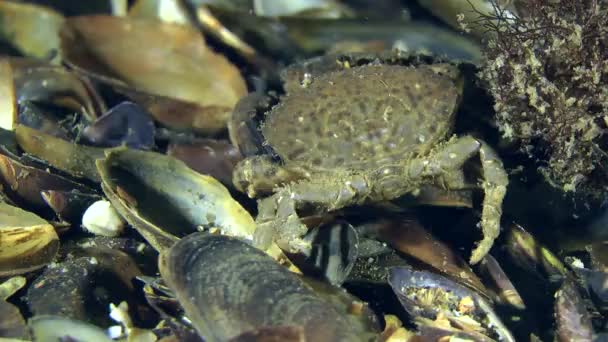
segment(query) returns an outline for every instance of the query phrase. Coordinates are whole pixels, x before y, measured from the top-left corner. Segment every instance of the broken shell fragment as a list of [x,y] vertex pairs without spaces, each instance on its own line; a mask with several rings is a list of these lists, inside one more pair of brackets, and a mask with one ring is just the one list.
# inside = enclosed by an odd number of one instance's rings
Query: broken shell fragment
[[100,235],[110,237],[117,237],[124,231],[125,223],[121,217],[112,206],[110,202],[105,200],[101,200],[94,203],[87,209],[82,218],[82,226],[88,231],[96,235]]
[[55,257],[59,248],[59,239],[52,225],[36,215],[5,203],[0,203],[0,276],[8,276],[26,273],[43,267],[50,263]]
[[160,257],[159,264],[161,275],[172,289],[195,327],[206,341],[224,341],[250,331],[254,331],[264,327],[281,326],[302,326],[307,341],[368,341],[373,339],[377,332],[363,330],[364,325],[355,321],[365,315],[348,315],[318,295],[296,275],[290,272],[261,251],[238,239],[224,236],[195,233],[182,239]]
[[119,148],[108,151],[106,158],[98,161],[97,166],[102,179],[102,187],[105,193],[116,209],[152,246],[161,251],[169,247],[179,239],[200,229],[220,228],[223,233],[251,240],[255,225],[253,218],[240,204],[233,199],[227,189],[214,178],[196,172],[177,159],[157,153]]
[[27,209],[42,213],[44,210],[48,210],[47,205],[41,195],[41,190],[76,191],[89,194],[95,193],[92,189],[63,177],[37,168],[24,165],[4,155],[0,155],[0,182],[4,194],[13,201]]
[[54,167],[78,178],[85,178],[98,183],[100,179],[95,166],[95,160],[104,157],[104,149],[76,144],[52,136],[23,125],[17,125],[15,129],[16,138],[19,145],[23,150],[47,162]]
[[101,196],[94,194],[81,193],[76,190],[66,191],[50,190],[41,191],[41,196],[46,203],[55,213],[60,220],[73,224],[79,224],[86,210],[94,203],[101,200]]

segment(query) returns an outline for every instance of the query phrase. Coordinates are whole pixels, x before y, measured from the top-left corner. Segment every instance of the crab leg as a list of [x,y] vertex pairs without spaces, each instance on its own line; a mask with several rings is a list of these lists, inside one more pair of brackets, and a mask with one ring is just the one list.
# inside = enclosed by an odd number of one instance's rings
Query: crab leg
[[487,254],[492,246],[493,242],[499,234],[500,230],[500,223],[502,212],[502,205],[508,183],[508,177],[501,161],[495,151],[486,144],[482,143],[479,153],[482,166],[483,176],[483,180],[482,187],[484,191],[484,197],[482,209],[481,229],[484,237],[473,251],[470,260],[470,264],[477,264]]
[[254,236],[254,244],[264,250],[274,239],[280,247],[291,252],[305,251],[311,246],[301,238],[309,229],[300,221],[296,210],[306,204],[311,204],[330,211],[339,209],[349,205],[363,203],[366,199],[370,192],[367,180],[362,176],[346,174],[332,179],[320,177],[316,179],[298,183],[293,183],[283,188],[273,195],[267,198],[258,201],[258,215],[256,219],[257,227]]
[[[455,153],[454,146],[468,146],[469,148],[459,150],[461,155],[460,159],[454,166],[458,167],[462,158],[469,158],[472,156],[471,149],[473,140],[478,146],[474,152],[478,153],[481,163],[483,175],[482,188],[484,192],[484,198],[482,208],[481,226],[483,237],[476,247],[473,251],[470,260],[470,264],[477,264],[488,253],[500,232],[500,222],[502,214],[502,205],[508,183],[508,176],[496,152],[486,143],[469,136],[465,136],[457,140],[447,153]],[[446,170],[443,176],[440,176],[441,183],[449,189],[456,190],[468,188],[470,186],[465,183],[463,179],[460,180],[456,177],[451,177],[451,173]],[[445,157],[440,156],[443,152],[438,155],[437,159],[445,161]]]
[[463,181],[453,176],[455,171],[461,169],[463,164],[475,154],[479,155],[482,167],[483,177],[482,187],[484,191],[481,225],[483,237],[473,251],[470,260],[470,264],[476,264],[488,253],[500,232],[500,223],[502,212],[502,203],[505,195],[508,182],[508,177],[496,152],[485,143],[470,136],[465,136],[460,138],[452,139],[433,153],[426,159],[412,160],[406,168],[401,183],[397,183],[398,178],[392,177],[389,172],[385,178],[380,178],[376,183],[381,186],[375,192],[381,191],[376,197],[389,199],[400,196],[396,189],[406,189],[408,186],[407,182],[420,181],[426,178],[434,178],[436,183],[443,183],[453,190],[469,187]]

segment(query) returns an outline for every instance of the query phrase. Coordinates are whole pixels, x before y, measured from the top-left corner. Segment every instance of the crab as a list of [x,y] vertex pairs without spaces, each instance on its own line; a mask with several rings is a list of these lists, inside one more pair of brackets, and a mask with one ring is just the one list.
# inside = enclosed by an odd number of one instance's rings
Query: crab
[[[452,134],[455,117],[463,93],[463,77],[457,64],[435,58],[399,57],[358,58],[352,57],[333,58],[334,63],[327,65],[325,57],[287,68],[283,75],[286,93],[272,106],[273,97],[253,92],[240,101],[235,108],[229,127],[231,140],[248,156],[236,166],[233,176],[234,187],[258,199],[257,227],[254,236],[254,245],[265,249],[272,241],[291,254],[310,250],[310,242],[303,238],[308,229],[299,216],[299,211],[313,209],[319,212],[330,212],[352,206],[395,199],[407,194],[416,195],[424,185],[437,186],[450,191],[470,188],[464,177],[463,164],[475,157],[479,158],[482,176],[479,183],[484,193],[481,212],[482,239],[472,251],[469,263],[476,264],[488,253],[499,233],[503,199],[506,193],[508,177],[497,154],[487,143],[470,135],[456,136]],[[261,112],[265,114],[259,127],[253,124]]]

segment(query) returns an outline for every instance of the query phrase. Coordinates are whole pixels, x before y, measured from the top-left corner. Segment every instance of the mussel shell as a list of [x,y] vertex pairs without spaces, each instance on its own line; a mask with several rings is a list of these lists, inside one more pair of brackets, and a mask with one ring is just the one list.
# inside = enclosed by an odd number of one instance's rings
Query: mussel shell
[[[64,21],[64,17],[54,10],[48,7],[12,1],[2,1],[0,4],[0,35],[3,41],[8,39],[10,44],[16,47],[19,52],[26,55],[38,58],[49,58],[54,56],[57,52],[59,45],[59,30]],[[56,54],[53,61],[59,62],[59,58]]]
[[191,168],[200,173],[212,176],[227,186],[232,186],[232,176],[234,167],[242,158],[241,154],[235,146],[224,140],[220,140],[204,139],[186,143],[175,142],[170,144],[167,149],[167,154],[173,157],[183,161]]
[[526,307],[524,302],[517,289],[513,284],[498,262],[491,254],[487,254],[482,260],[479,265],[479,271],[487,275],[488,278],[492,280],[494,286],[502,302],[511,306],[519,310],[524,310]]
[[76,73],[61,66],[52,65],[42,61],[28,58],[6,58],[13,70],[13,81],[16,101],[21,105],[26,102],[32,102],[38,104],[52,104],[68,111],[82,113],[85,118],[90,121],[99,116],[106,110],[106,104],[88,79],[81,77]]
[[[30,311],[35,315],[55,315],[84,321],[103,327],[110,327],[113,323],[108,315],[108,307],[110,303],[119,303],[126,300],[131,307],[137,307],[138,296],[131,281],[142,273],[132,259],[123,252],[102,247],[85,250],[87,256],[70,259],[57,263],[55,267],[48,267],[44,271],[29,288],[27,294],[27,301]],[[144,313],[139,309],[138,315]]]
[[143,107],[131,102],[125,101],[112,108],[92,123],[83,129],[82,134],[82,138],[92,145],[102,147],[115,147],[123,144],[130,148],[146,150],[152,149],[154,145],[155,128],[152,116]]
[[379,219],[363,224],[357,227],[361,234],[375,238],[386,243],[396,250],[429,266],[456,281],[473,289],[487,298],[492,298],[488,290],[464,260],[449,246],[432,235],[425,226],[420,223],[415,217],[406,215],[397,216]]
[[409,289],[438,289],[447,293],[460,299],[468,297],[473,301],[476,314],[482,317],[486,326],[492,330],[501,340],[508,341],[515,341],[514,338],[499,318],[494,312],[490,304],[481,296],[472,290],[449,279],[440,275],[427,271],[419,271],[409,267],[395,267],[389,270],[389,283],[406,310],[414,317],[422,317],[424,320],[429,318],[434,319],[440,310],[438,306],[433,303],[427,303],[423,304],[421,300],[415,300],[407,294]]
[[202,133],[214,134],[224,130],[231,111],[239,98],[247,93],[247,87],[238,69],[222,55],[214,52],[204,44],[204,39],[197,30],[187,26],[152,20],[102,15],[76,16],[67,19],[61,31],[61,49],[65,62],[73,68],[94,79],[110,85],[147,109],[160,123],[174,129],[187,130],[196,130]]
[[187,314],[203,338],[209,341],[224,341],[249,331],[272,326],[302,326],[307,340],[314,341],[354,341],[369,340],[372,336],[345,314],[319,296],[296,275],[290,272],[261,251],[236,238],[196,233],[182,239],[160,258],[159,265],[161,273],[168,285],[172,288]]
[[512,258],[515,263],[525,270],[543,279],[547,279],[551,282],[556,283],[563,279],[567,276],[568,272],[566,268],[557,256],[544,245],[537,241],[536,238],[520,225],[512,223],[509,228],[506,235],[506,250]]
[[15,130],[16,138],[19,145],[23,150],[47,162],[54,167],[60,170],[79,178],[85,178],[95,182],[100,182],[100,177],[96,169],[95,160],[104,157],[104,149],[76,144],[44,133],[35,129],[22,125],[16,125]]
[[169,247],[180,238],[196,231],[201,228],[219,228],[225,233],[251,239],[255,224],[250,214],[236,201],[232,198],[228,190],[219,182],[212,177],[200,174],[186,166],[182,161],[159,153],[119,148],[108,151],[106,158],[98,161],[97,166],[102,178],[102,188],[116,209],[152,246],[161,251]]
[[27,338],[27,330],[26,323],[18,307],[5,301],[26,284],[26,278],[21,276],[17,276],[9,279],[0,284],[0,336],[7,338]]
[[591,341],[593,333],[591,318],[577,289],[576,284],[571,279],[566,279],[555,295],[556,299],[555,303],[556,333],[557,341],[563,342],[568,341]]
[[59,239],[55,230],[48,222],[34,214],[4,203],[0,203],[0,276],[14,275],[24,273],[38,269],[45,266],[55,258],[59,248]]

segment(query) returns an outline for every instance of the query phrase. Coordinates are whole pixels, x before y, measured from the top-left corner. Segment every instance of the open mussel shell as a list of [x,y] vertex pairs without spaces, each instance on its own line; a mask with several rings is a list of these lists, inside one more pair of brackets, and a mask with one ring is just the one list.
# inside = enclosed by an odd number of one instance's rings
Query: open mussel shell
[[7,276],[25,273],[41,268],[53,261],[59,249],[59,239],[52,225],[36,215],[5,203],[0,203],[0,276]]
[[368,328],[373,325],[365,322],[366,315],[360,313],[350,314],[341,311],[303,282],[300,277],[290,272],[263,252],[236,238],[202,233],[196,233],[182,239],[160,257],[159,266],[162,276],[175,294],[195,327],[206,341],[225,341],[249,331],[254,331],[264,327],[283,326],[302,326],[307,341],[372,341],[377,332]]
[[495,313],[489,302],[472,290],[438,274],[427,271],[419,271],[407,266],[390,268],[389,275],[389,283],[406,310],[414,319],[419,326],[425,326],[433,320],[447,320],[449,327],[444,336],[449,336],[456,331],[476,341],[490,341],[494,340],[515,341],[513,336]]
[[384,218],[362,224],[356,228],[362,235],[377,239],[388,244],[398,251],[425,264],[460,283],[469,287],[488,298],[492,298],[488,290],[462,257],[455,253],[452,248],[432,235],[416,218],[410,215],[403,215],[390,218]]
[[186,166],[183,162],[171,157],[157,153],[119,148],[107,152],[106,158],[98,161],[97,166],[102,179],[102,188],[116,209],[152,246],[161,251],[169,247],[180,238],[202,229],[219,228],[223,233],[251,239],[255,226],[253,218],[241,205],[232,198],[228,190],[219,182],[212,177],[200,174]]
[[44,59],[54,58],[58,62],[57,54],[59,45],[59,31],[64,20],[63,16],[50,8],[41,6],[12,1],[2,1],[0,4],[0,35],[5,42],[23,55]]
[[190,27],[161,21],[99,15],[68,18],[61,32],[61,48],[64,59],[72,67],[95,79],[109,84],[146,108],[162,124],[175,129],[196,131],[212,134],[224,130],[232,109],[240,97],[246,94],[247,87],[239,71],[226,58],[206,47],[203,38],[198,31]]

